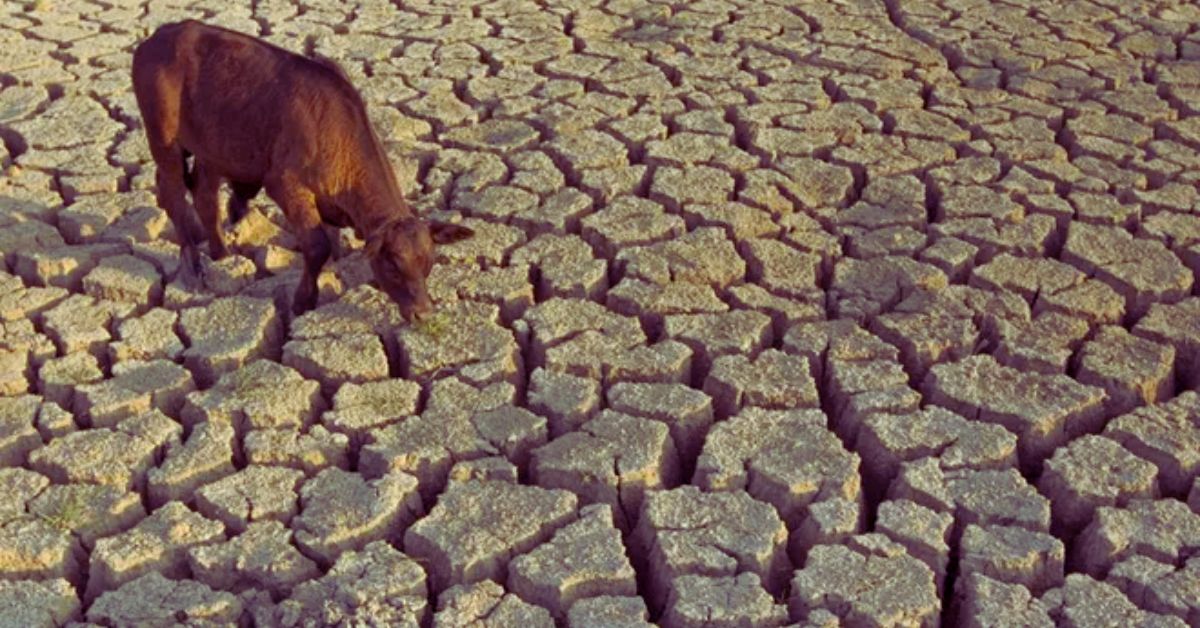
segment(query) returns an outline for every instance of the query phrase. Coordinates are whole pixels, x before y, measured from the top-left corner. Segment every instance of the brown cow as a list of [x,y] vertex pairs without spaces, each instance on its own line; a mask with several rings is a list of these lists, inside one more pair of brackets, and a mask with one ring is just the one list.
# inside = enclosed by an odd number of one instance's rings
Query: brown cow
[[[331,61],[300,56],[246,35],[189,20],[165,25],[138,46],[133,57],[133,82],[151,153],[157,165],[157,202],[168,213],[181,239],[184,280],[195,280],[202,271],[197,248],[206,229],[211,257],[218,259],[227,254],[217,196],[221,181],[228,181],[233,191],[228,212],[234,220],[245,211],[246,202],[262,188],[282,209],[302,242],[305,269],[292,305],[297,314],[316,306],[316,276],[330,255],[330,243],[321,223],[352,227],[366,242],[366,252],[381,288],[394,299],[407,319],[419,318],[432,309],[425,282],[432,265],[434,244],[462,240],[473,235],[466,227],[419,219],[406,203],[381,144],[370,125],[363,100],[338,66]],[[196,214],[190,212],[185,193],[191,188]],[[187,158],[195,160],[189,173]]]

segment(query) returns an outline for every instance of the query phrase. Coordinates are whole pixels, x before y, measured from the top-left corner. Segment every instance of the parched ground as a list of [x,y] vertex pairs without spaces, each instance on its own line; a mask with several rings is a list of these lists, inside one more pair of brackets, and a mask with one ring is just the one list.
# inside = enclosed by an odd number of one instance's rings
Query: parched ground
[[[556,626],[1173,626],[1200,626],[1200,7],[1184,1],[634,0],[360,1],[9,0],[0,11],[0,626],[319,625]],[[235,256],[209,266],[203,291],[174,282],[179,247],[152,194],[154,177],[129,82],[130,49],[160,23],[194,17],[338,60],[361,90],[406,192],[419,211],[473,226],[475,239],[441,249],[430,283],[439,313],[413,328],[371,283],[358,241],[345,232],[321,281],[321,307],[294,319],[288,309],[300,259],[277,208],[263,197],[233,233]]]

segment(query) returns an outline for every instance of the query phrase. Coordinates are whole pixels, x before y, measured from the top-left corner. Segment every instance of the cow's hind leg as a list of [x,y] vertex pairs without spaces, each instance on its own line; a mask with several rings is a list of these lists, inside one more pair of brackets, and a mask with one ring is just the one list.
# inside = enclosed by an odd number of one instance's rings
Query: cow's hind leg
[[[181,245],[181,260],[179,278],[186,284],[197,287],[202,269],[197,247],[203,235],[186,196],[191,176],[187,171],[186,152],[178,142],[181,81],[164,68],[135,68],[134,77],[135,91],[147,138],[147,142],[156,165],[156,195],[159,206],[168,214]],[[154,54],[154,50],[143,54],[140,48],[135,57],[135,65],[143,62],[137,57]]]
[[156,195],[159,206],[165,210],[174,227],[181,245],[181,260],[179,278],[183,283],[191,287],[199,287],[202,283],[202,267],[198,247],[202,239],[201,227],[197,223],[193,210],[186,197],[186,188],[182,170],[182,159],[178,155],[161,160],[155,159],[157,164],[156,179]]
[[322,221],[312,191],[285,175],[278,180],[266,183],[267,194],[281,207],[294,231],[301,241],[302,253],[305,262],[304,271],[296,291],[293,303],[293,313],[297,315],[315,308],[318,296],[317,277],[331,253],[331,244],[321,225]]
[[196,212],[207,234],[209,245],[209,253],[213,260],[220,260],[228,254],[220,213],[218,195],[221,179],[215,171],[208,165],[197,160],[194,168],[195,186],[193,193],[193,200]]

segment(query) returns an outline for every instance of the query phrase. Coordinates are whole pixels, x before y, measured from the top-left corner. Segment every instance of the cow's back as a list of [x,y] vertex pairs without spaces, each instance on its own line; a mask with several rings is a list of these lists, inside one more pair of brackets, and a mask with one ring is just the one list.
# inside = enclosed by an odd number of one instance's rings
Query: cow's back
[[242,34],[192,21],[164,25],[141,45],[135,55],[135,85],[139,61],[175,76],[180,81],[178,142],[184,149],[202,159],[232,180],[260,181],[269,175],[268,169],[279,164],[281,155],[298,164],[324,161],[319,153],[340,136],[357,136],[356,96],[343,77],[327,66]]

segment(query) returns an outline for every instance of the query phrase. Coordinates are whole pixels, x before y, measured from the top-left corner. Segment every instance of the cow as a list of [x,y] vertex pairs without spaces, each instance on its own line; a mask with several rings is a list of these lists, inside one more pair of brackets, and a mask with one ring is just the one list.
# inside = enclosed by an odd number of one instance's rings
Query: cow
[[[135,48],[131,78],[155,167],[157,203],[167,212],[181,241],[181,281],[196,283],[203,271],[198,247],[206,234],[211,258],[219,259],[227,254],[218,197],[221,182],[228,182],[232,191],[227,212],[235,220],[245,213],[247,202],[262,190],[279,205],[301,244],[304,268],[291,308],[296,315],[314,308],[317,300],[317,275],[331,253],[331,244],[322,224],[352,228],[365,243],[365,252],[380,288],[394,300],[407,321],[419,320],[433,309],[425,284],[434,258],[433,245],[460,241],[474,234],[465,226],[419,218],[406,202],[381,143],[370,125],[365,103],[340,66],[326,58],[301,56],[251,36],[189,20],[163,25]],[[195,212],[190,211],[186,194],[190,190]]]

